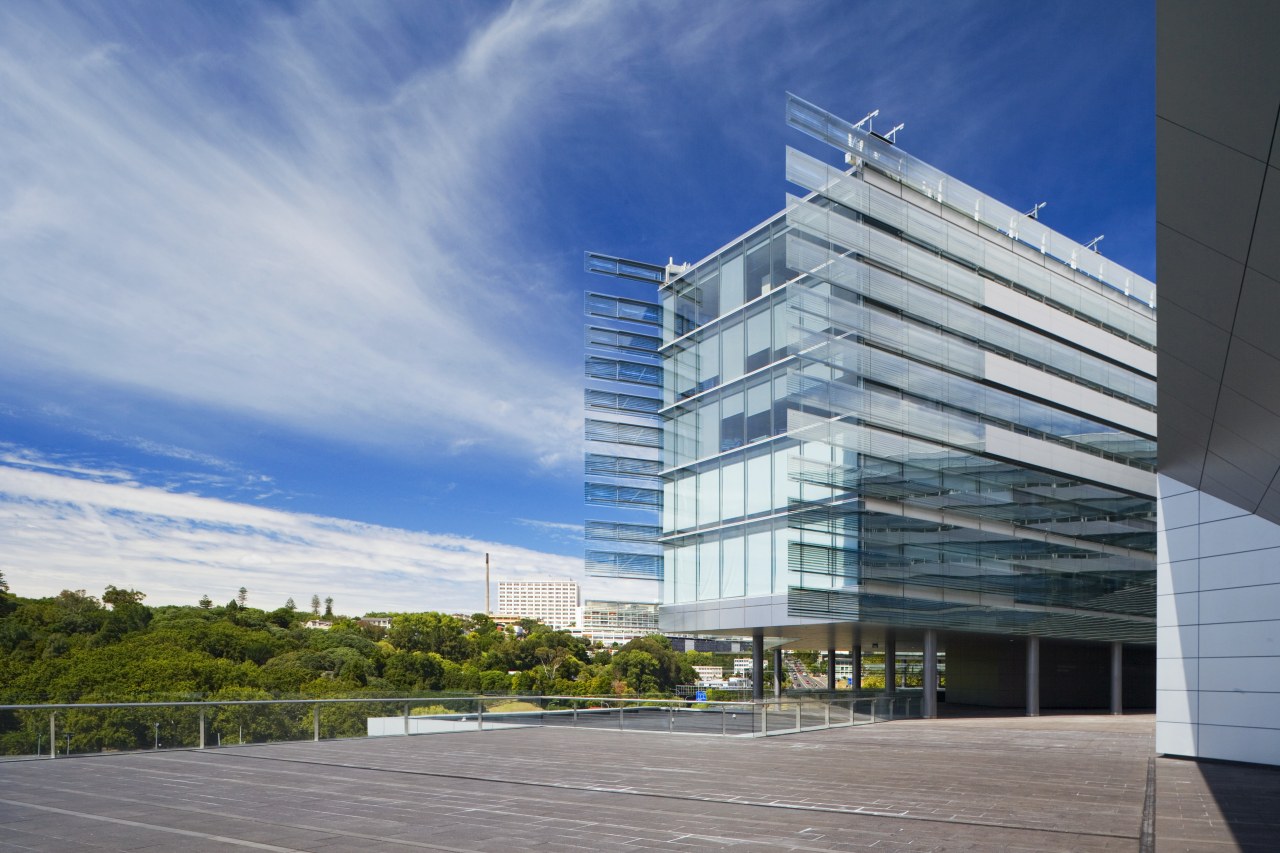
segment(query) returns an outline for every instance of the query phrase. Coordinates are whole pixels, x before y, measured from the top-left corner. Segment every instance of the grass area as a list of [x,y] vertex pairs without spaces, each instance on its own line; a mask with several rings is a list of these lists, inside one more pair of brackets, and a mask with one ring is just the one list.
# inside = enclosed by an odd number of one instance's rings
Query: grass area
[[485,713],[506,713],[526,711],[536,711],[541,710],[538,705],[527,701],[511,700],[485,705]]

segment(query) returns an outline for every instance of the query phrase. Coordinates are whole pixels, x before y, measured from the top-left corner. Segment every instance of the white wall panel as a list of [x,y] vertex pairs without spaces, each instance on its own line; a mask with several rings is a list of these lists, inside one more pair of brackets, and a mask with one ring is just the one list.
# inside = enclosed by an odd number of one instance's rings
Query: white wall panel
[[1197,728],[1194,724],[1157,720],[1156,725],[1156,752],[1163,754],[1193,756],[1197,754],[1197,749],[1195,733]]
[[[1204,657],[1243,657],[1280,655],[1280,620],[1210,624],[1201,623],[1198,627],[1198,655]],[[1280,718],[1276,724],[1280,728]]]
[[1238,587],[1249,587],[1280,582],[1280,552],[1271,549],[1205,558],[1198,561],[1200,567],[1198,584],[1200,590],[1211,590]]
[[[1198,594],[1199,601],[1198,620],[1201,624],[1254,622],[1273,619],[1280,614],[1280,584],[1273,583],[1268,585],[1204,590]],[[1187,621],[1186,617],[1195,618],[1196,612],[1189,610],[1186,614],[1180,613],[1181,621]],[[1180,599],[1198,596],[1175,596]]]
[[1210,557],[1223,554],[1233,554],[1269,548],[1280,548],[1280,527],[1255,516],[1248,515],[1209,522],[1202,522],[1199,526],[1199,557]]
[[1280,527],[1229,504],[1192,490],[1166,476],[1159,476],[1161,518],[1157,570],[1158,612],[1156,749],[1159,753],[1228,760],[1280,764]]
[[1280,764],[1280,738],[1274,729],[1262,729],[1202,724],[1196,727],[1197,756],[1224,760],[1270,764]]
[[1160,709],[1158,717],[1162,721],[1170,722],[1191,723],[1197,721],[1196,706],[1200,693],[1184,690],[1163,690],[1157,689],[1157,702]]
[[1197,679],[1199,689],[1214,691],[1238,691],[1275,690],[1280,689],[1280,656],[1270,657],[1201,658]]

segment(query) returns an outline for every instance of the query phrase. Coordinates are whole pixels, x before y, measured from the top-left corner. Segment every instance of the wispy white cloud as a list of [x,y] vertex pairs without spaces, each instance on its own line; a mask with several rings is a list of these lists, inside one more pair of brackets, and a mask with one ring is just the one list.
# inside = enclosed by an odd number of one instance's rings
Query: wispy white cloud
[[[40,4],[17,5],[0,12],[0,280],[0,368],[16,380],[75,378],[98,388],[244,415],[347,441],[483,453],[500,446],[547,467],[568,464],[579,456],[579,370],[572,296],[521,236],[530,219],[546,213],[525,170],[540,150],[540,128],[567,118],[574,89],[616,78],[621,90],[626,55],[653,46],[626,29],[633,17],[600,3],[520,3],[462,30],[422,21],[410,40],[395,9],[320,2],[302,6],[295,16],[259,10],[223,40],[209,35],[219,24],[170,8],[157,20],[137,6],[78,10]],[[186,27],[203,34],[187,46],[169,33]]]
[[522,526],[535,530],[547,539],[558,542],[582,545],[584,541],[584,525],[580,524],[522,518],[518,518],[514,520]]
[[489,552],[501,578],[581,577],[582,560],[463,537],[400,530],[328,517],[284,512],[133,484],[74,478],[51,472],[0,466],[0,565],[14,593],[25,596],[50,595],[67,588],[100,592],[107,583],[143,590],[151,603],[193,603],[206,593],[218,601],[231,599],[240,585],[249,589],[251,603],[267,608],[280,607],[289,596],[302,604],[313,594],[334,596],[339,612],[359,613],[371,610],[437,610],[471,612],[483,609],[484,554]]

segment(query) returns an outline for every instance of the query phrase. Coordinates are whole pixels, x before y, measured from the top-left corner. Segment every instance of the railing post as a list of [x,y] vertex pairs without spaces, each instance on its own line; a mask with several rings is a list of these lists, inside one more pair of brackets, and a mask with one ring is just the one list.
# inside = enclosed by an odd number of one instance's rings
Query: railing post
[[767,736],[767,710],[768,706],[766,702],[760,706],[761,710],[761,736]]
[[722,736],[727,736],[726,707],[722,705],[721,707],[722,725]]
[[619,730],[624,730],[624,722],[625,706],[621,704],[619,706]]
[[669,704],[669,733],[673,733],[674,729],[674,707]]
[[317,702],[313,707],[313,741],[317,743],[320,739],[320,706]]
[[831,725],[831,702],[832,700],[828,700],[825,705],[825,727],[830,729]]
[[572,709],[572,713],[573,727],[576,727],[578,719],[578,707],[576,702],[575,702]]
[[410,708],[409,703],[405,703],[404,708],[404,735],[408,736],[410,733],[410,721],[409,712]]
[[206,746],[206,722],[205,709],[202,705],[199,711],[199,748],[203,750]]
[[796,731],[799,732],[802,730],[802,708],[804,697],[798,697],[796,704],[795,725]]
[[49,723],[50,739],[50,759],[56,758],[56,725],[55,721],[56,717],[56,711],[50,713]]
[[484,731],[483,712],[484,714],[483,698],[477,698],[476,702],[477,710],[477,731]]

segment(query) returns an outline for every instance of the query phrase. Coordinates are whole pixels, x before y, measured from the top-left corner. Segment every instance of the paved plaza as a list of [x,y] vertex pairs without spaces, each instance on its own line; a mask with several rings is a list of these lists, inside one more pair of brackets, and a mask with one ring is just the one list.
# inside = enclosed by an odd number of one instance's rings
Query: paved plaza
[[[241,848],[278,851],[722,850],[1101,851],[1139,851],[1152,750],[1152,717],[1101,715],[914,720],[761,739],[749,739],[557,728],[537,728],[0,763],[0,851],[226,851]],[[1275,849],[1280,820],[1268,803],[1280,802],[1280,770],[1209,764],[1210,779],[1194,763],[1160,759],[1157,770],[1155,825],[1159,850]],[[1236,799],[1225,807],[1214,799],[1225,792]]]

